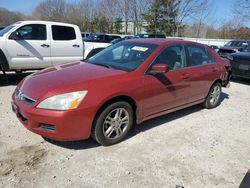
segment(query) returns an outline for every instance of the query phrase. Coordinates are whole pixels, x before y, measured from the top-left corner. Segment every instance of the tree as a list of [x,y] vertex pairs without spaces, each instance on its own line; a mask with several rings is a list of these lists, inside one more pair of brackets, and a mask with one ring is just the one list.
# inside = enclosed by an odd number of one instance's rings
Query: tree
[[121,33],[122,27],[122,18],[120,17],[115,19],[114,29],[114,33],[118,33],[116,34]]
[[245,17],[245,19],[249,19],[250,17],[250,0],[238,0],[235,4],[235,14],[240,15],[243,17]]
[[34,16],[35,17],[42,20],[57,21],[66,22],[67,20],[67,9],[68,5],[65,0],[46,0],[42,2],[36,7],[36,8],[33,14]]
[[141,32],[143,25],[143,19],[142,14],[146,12],[149,8],[153,1],[154,0],[131,0],[130,3],[130,15],[129,20],[133,22],[133,34],[136,34]]
[[18,21],[25,20],[26,18],[26,16],[22,14],[21,13],[8,11],[7,9],[1,8],[0,9],[0,26],[6,26]]
[[198,16],[196,15],[208,14],[204,11],[209,11],[208,8],[208,4],[209,0],[176,0],[178,1],[177,10],[177,14],[175,23],[176,25],[176,30],[175,35],[178,36],[179,36],[179,29],[181,26],[182,28],[184,24],[192,19],[192,20]]
[[177,15],[177,7],[178,3],[175,3],[178,1],[172,0],[155,0],[151,5],[148,10],[148,11],[142,14],[142,16],[145,21],[147,25],[145,26],[147,31],[147,32],[156,33],[164,33],[168,35],[171,35],[175,29],[174,30],[175,24],[175,18]]
[[124,26],[125,34],[129,33],[128,32],[128,24],[130,15],[130,11],[131,5],[130,0],[116,0],[117,2],[117,3],[119,14],[123,19],[124,23]]

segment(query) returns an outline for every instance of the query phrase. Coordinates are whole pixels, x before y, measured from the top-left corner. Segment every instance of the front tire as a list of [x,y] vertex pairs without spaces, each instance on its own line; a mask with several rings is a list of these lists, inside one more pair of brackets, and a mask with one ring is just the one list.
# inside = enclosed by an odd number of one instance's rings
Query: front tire
[[220,98],[222,89],[221,89],[222,87],[220,83],[218,82],[214,84],[211,88],[207,96],[205,101],[202,104],[205,108],[210,109],[214,108],[218,106],[220,102]]
[[95,119],[92,130],[91,136],[100,144],[104,146],[112,145],[118,143],[124,139],[131,128],[132,128],[134,120],[134,115],[133,110],[130,104],[126,102],[122,101],[120,101],[111,104],[103,108],[101,112],[99,113]]

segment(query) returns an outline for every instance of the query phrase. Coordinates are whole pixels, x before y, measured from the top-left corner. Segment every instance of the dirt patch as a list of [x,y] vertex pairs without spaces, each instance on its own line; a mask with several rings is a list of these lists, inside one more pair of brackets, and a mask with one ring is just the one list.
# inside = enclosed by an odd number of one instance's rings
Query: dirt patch
[[5,158],[0,158],[0,176],[6,176],[14,172],[16,173],[21,172],[23,173],[31,169],[35,169],[41,162],[47,154],[47,152],[45,149],[38,145],[33,145],[29,146],[24,146],[17,149],[9,152],[5,154]]

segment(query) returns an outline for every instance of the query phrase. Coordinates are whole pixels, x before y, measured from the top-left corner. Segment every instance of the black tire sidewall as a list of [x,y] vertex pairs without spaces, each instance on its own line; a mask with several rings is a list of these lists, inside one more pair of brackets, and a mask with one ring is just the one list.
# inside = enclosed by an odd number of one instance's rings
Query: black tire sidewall
[[[129,131],[133,125],[134,119],[134,115],[133,110],[130,104],[126,102],[120,101],[121,102],[116,102],[109,105],[103,108],[103,109],[99,114],[96,119],[94,123],[93,132],[94,136],[93,136],[96,141],[100,144],[104,146],[112,145],[118,143],[124,139]],[[113,110],[117,108],[122,108],[126,109],[129,115],[129,123],[128,127],[126,131],[121,137],[114,139],[109,139],[104,136],[103,131],[103,122],[108,114]]]
[[210,109],[217,107],[220,103],[220,96],[219,99],[215,104],[211,104],[210,100],[210,96],[213,90],[216,86],[219,86],[220,88],[220,95],[221,97],[222,88],[221,84],[218,82],[214,84],[211,88],[209,92],[205,102],[204,105],[205,108]]

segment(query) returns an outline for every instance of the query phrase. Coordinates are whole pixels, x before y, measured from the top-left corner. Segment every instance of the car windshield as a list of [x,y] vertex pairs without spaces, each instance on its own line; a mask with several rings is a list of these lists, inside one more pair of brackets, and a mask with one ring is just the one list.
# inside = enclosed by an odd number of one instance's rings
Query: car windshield
[[149,56],[158,46],[159,45],[154,44],[150,44],[134,42],[128,42],[124,41],[126,42],[121,42],[111,46],[105,49],[99,53],[87,60],[88,63],[94,64],[107,67],[110,68],[117,69],[129,72],[134,70],[138,68]]
[[0,31],[0,36],[2,36],[14,27],[17,25],[13,24],[11,25],[10,25],[1,30]]
[[226,43],[225,46],[232,47],[242,47],[245,42],[243,41],[230,41]]

